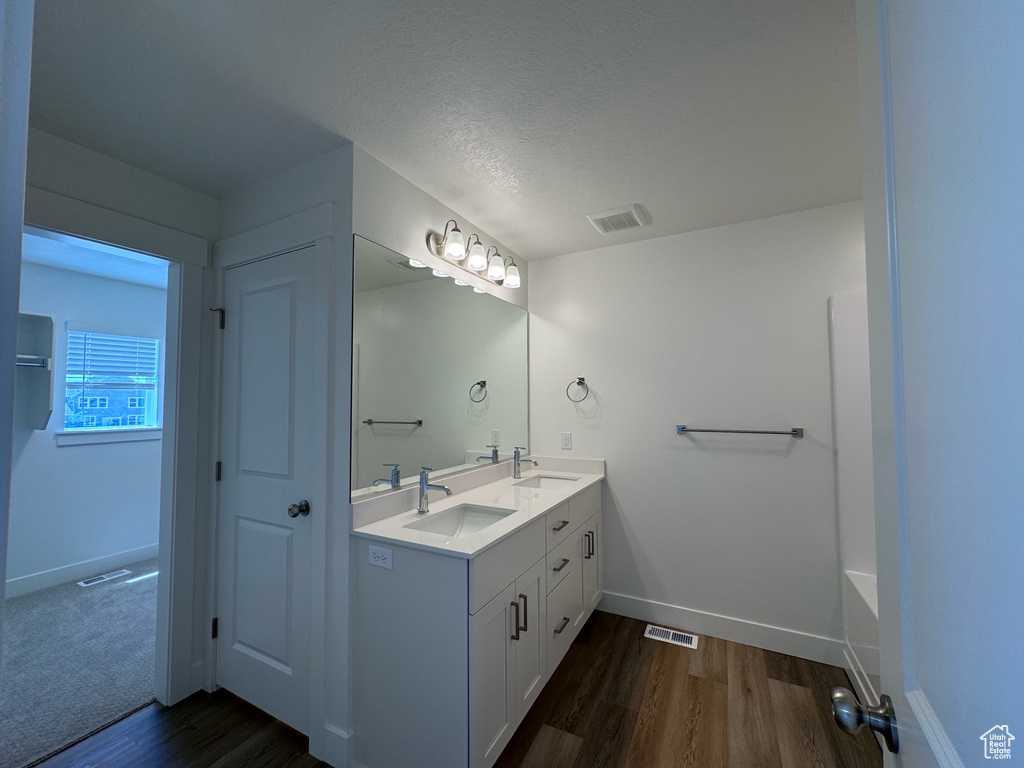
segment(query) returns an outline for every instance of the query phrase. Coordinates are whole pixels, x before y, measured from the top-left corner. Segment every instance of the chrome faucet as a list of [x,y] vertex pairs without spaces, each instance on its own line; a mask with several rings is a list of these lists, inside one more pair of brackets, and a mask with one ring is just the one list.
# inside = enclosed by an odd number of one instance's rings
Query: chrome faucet
[[492,464],[495,464],[499,462],[498,446],[496,445],[489,444],[485,447],[488,447],[492,449],[491,455],[483,455],[477,457],[476,462],[478,462],[485,459],[489,459]]
[[515,447],[513,456],[514,462],[514,468],[513,479],[521,479],[521,462],[528,462],[536,466],[540,466],[537,461],[527,458],[522,458],[521,451],[528,449],[524,447]]
[[374,481],[372,485],[375,487],[379,484],[388,484],[390,488],[396,488],[400,486],[401,479],[400,476],[400,465],[396,463],[397,464],[383,464],[382,466],[388,467],[388,466],[392,467],[390,479],[386,478],[379,478]]
[[428,491],[432,489],[441,490],[445,491],[447,496],[452,495],[452,491],[446,485],[432,484],[428,484],[427,480],[429,471],[433,468],[423,467],[419,477],[419,505],[417,509],[417,513],[424,514],[429,512],[429,504]]

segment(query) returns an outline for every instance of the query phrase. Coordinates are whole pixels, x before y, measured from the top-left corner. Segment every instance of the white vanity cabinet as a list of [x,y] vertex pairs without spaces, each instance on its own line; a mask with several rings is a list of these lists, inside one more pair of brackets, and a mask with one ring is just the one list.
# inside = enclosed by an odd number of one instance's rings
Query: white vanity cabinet
[[[447,768],[491,768],[601,597],[600,482],[529,522],[504,539],[468,559],[394,543],[352,537],[355,764],[367,768],[443,765]],[[391,570],[369,565],[369,546],[392,548]]]

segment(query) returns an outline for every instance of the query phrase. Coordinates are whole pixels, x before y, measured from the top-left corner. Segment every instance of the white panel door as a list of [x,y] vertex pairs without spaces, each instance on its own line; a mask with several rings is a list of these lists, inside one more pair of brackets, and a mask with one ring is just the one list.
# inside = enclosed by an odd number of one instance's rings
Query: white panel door
[[955,0],[860,0],[857,7],[865,142],[865,200],[876,500],[876,521],[882,691],[892,696],[901,739],[898,756],[887,754],[887,765],[916,768],[1024,763],[1024,369],[1024,4],[1018,0],[966,3]]
[[513,634],[518,638],[514,641],[517,709],[517,719],[522,719],[539,695],[547,678],[546,652],[547,638],[545,629],[546,623],[546,558],[543,558],[517,580],[513,600],[519,604],[519,617],[515,615],[517,609],[513,609],[513,621],[519,618],[519,632]]
[[516,600],[515,584],[511,584],[470,618],[470,755],[472,768],[489,768],[509,741],[517,725],[515,653],[513,636],[515,632],[513,604]]
[[314,466],[310,436],[314,419],[325,416],[315,411],[311,377],[313,349],[314,248],[309,248],[226,270],[224,288],[225,314],[221,442],[222,480],[219,485],[218,600],[217,683],[302,732],[308,733],[309,697],[311,520],[307,515],[290,516],[289,507],[308,500],[312,515],[325,514],[311,495]]

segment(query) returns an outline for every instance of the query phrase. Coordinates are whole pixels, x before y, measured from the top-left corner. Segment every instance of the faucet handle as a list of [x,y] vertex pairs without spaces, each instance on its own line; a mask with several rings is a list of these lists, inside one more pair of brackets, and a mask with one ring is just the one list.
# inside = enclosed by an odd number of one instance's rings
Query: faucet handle
[[428,472],[433,471],[433,468],[422,466],[421,471],[425,473]]
[[520,446],[515,446],[514,449],[516,451],[526,451],[530,450],[526,447]]
[[389,467],[393,467],[397,468],[401,465],[397,463],[385,463],[381,465],[384,466]]
[[488,444],[484,447],[497,448],[501,447],[498,445],[492,444]]

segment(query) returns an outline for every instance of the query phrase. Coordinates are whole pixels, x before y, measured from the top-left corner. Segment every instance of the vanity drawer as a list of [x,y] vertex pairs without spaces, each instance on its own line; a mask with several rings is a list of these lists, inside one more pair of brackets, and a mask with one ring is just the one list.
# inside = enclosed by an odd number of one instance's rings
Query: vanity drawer
[[574,536],[560,544],[547,555],[547,594],[551,593],[571,571],[580,567],[579,561],[581,552],[579,537]]
[[549,595],[547,601],[547,620],[548,642],[547,652],[549,673],[553,672],[567,651],[579,629],[574,622],[582,612],[582,573],[577,562],[577,567],[565,569],[567,574]]
[[538,518],[521,530],[478,555],[469,562],[469,613],[474,614],[537,562],[545,557],[545,518]]
[[573,531],[601,510],[601,482],[572,498],[568,501],[570,525],[567,527]]
[[[546,514],[547,528],[546,536],[547,552],[551,551],[564,541],[568,540],[572,531],[575,527],[572,523],[570,515],[570,504],[567,502]],[[586,518],[582,518],[579,523],[583,522]]]

